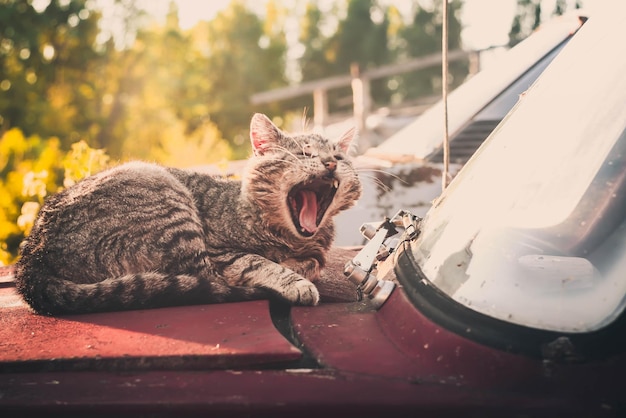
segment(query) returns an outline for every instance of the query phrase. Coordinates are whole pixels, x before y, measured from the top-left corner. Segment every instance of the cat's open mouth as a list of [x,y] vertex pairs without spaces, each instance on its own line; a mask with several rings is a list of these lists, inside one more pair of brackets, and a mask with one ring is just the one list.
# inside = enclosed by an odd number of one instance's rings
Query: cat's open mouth
[[339,184],[338,180],[334,179],[317,179],[312,181],[298,184],[292,188],[288,195],[288,204],[293,222],[295,227],[301,235],[310,236],[316,232],[324,216],[334,197]]

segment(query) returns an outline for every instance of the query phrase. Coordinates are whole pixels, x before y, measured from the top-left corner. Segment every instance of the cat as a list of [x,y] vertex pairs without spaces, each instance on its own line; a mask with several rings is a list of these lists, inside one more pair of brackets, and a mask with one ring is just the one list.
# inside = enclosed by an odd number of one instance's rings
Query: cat
[[276,297],[292,304],[315,305],[319,302],[319,293],[313,282],[318,279],[334,237],[333,216],[355,204],[361,193],[361,182],[348,156],[348,148],[357,134],[353,128],[334,142],[312,131],[290,135],[278,128],[266,115],[256,113],[250,122],[250,136],[253,152],[239,181],[143,162],[124,163],[89,177],[47,199],[40,211],[30,234],[23,243],[15,274],[17,291],[36,313],[47,315],[71,314],[151,308],[180,305],[241,301]]

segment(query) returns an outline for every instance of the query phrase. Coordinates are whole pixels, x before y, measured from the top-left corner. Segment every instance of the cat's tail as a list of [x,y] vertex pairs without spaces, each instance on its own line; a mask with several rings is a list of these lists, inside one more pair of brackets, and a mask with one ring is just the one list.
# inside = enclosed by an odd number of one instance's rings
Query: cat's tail
[[237,287],[229,286],[218,280],[202,279],[188,275],[171,275],[154,272],[127,275],[90,284],[81,284],[55,277],[25,276],[18,270],[16,274],[16,286],[18,291],[35,312],[45,315],[54,315],[88,313],[152,308],[183,305],[215,303],[261,299],[268,297],[268,293],[263,289],[251,287]]

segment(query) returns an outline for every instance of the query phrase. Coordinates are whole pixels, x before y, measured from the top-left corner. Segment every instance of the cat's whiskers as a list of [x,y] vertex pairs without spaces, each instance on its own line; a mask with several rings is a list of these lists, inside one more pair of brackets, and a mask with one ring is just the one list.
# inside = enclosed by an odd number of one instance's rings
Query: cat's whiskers
[[389,176],[402,183],[405,185],[408,185],[408,182],[396,175],[383,170],[367,168],[361,168],[356,170],[360,177],[364,177],[372,179],[377,186],[378,187],[388,193],[391,189],[390,185],[385,184],[385,182],[377,176],[373,174],[365,174],[366,172],[373,173],[381,173],[387,176]]
[[308,122],[309,120],[307,116],[308,110],[306,106],[303,108],[302,121],[302,131],[305,131],[307,128]]
[[385,192],[389,192],[391,189],[391,187],[387,185],[381,180],[377,177],[373,175],[369,175],[360,173],[358,177],[363,177],[371,179],[373,181],[377,188],[382,190]]
[[405,185],[406,185],[410,184],[397,175],[394,174],[383,170],[375,169],[364,168],[360,168],[360,169],[355,170],[360,173],[365,172],[372,172],[381,173],[391,177],[397,180]]

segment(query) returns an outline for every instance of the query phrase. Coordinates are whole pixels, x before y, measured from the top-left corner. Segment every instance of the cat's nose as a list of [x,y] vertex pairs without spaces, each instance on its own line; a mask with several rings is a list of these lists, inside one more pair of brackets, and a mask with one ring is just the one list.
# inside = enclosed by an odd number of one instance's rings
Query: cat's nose
[[325,167],[328,171],[333,172],[336,170],[337,164],[335,161],[328,161],[323,163]]

